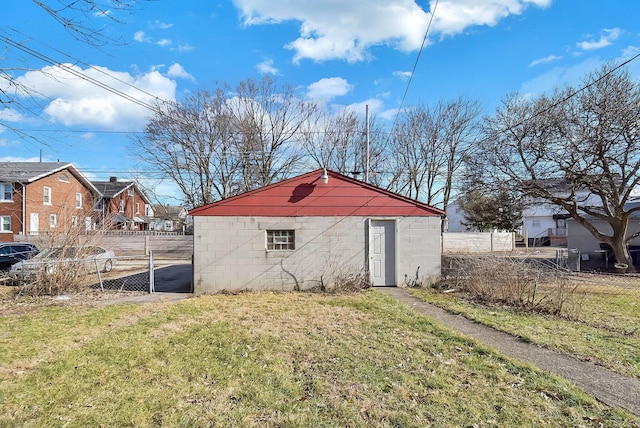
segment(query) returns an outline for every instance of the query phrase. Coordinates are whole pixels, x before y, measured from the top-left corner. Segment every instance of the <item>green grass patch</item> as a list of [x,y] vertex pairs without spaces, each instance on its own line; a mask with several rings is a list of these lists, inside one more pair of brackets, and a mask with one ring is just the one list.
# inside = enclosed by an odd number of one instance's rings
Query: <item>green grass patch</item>
[[[40,308],[20,316],[0,317],[2,348],[27,345],[28,351],[4,353],[0,367],[0,426],[210,426],[349,427],[499,426],[636,426],[638,419],[623,411],[607,407],[564,380],[506,358],[473,341],[455,335],[390,298],[372,290],[365,293],[339,296],[296,293],[268,293],[190,298],[175,304],[117,305],[101,308],[78,307]],[[30,360],[29,370],[18,370],[20,361]],[[46,358],[39,358],[38,346],[46,350]],[[39,345],[29,345],[29,337]]]
[[444,294],[432,289],[414,289],[409,292],[424,301],[463,315],[468,318],[486,325],[522,338],[533,343],[568,354],[585,361],[590,361],[608,368],[626,376],[640,377],[640,300],[640,296],[633,290],[617,289],[611,292],[606,289],[590,286],[588,290],[578,291],[580,295],[575,300],[579,306],[574,312],[578,315],[577,319],[572,320],[546,315],[541,315],[503,306],[481,304],[467,300],[465,295],[453,293]]

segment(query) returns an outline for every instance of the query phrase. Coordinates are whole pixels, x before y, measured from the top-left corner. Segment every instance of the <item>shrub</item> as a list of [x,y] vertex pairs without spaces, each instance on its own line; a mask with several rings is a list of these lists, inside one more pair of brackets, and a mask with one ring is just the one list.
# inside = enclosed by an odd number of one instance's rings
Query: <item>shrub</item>
[[580,296],[576,292],[577,286],[572,284],[566,272],[539,265],[527,259],[514,259],[506,257],[484,256],[459,258],[450,264],[455,265],[457,270],[454,274],[455,282],[450,278],[446,279],[446,284],[440,283],[439,288],[444,285],[457,288],[462,291],[467,293],[474,299],[487,303],[500,304],[542,313],[575,318],[580,306]]

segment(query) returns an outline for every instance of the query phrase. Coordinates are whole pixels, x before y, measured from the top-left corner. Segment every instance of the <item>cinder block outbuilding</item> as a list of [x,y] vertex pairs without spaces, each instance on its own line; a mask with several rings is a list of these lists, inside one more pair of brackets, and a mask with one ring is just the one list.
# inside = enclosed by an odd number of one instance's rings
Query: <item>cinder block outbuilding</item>
[[320,169],[249,192],[190,210],[194,223],[194,290],[196,294],[246,290],[301,290],[319,287],[331,288],[341,282],[364,277],[374,286],[404,286],[418,282],[430,282],[440,277],[441,261],[441,223],[444,211],[335,172]]

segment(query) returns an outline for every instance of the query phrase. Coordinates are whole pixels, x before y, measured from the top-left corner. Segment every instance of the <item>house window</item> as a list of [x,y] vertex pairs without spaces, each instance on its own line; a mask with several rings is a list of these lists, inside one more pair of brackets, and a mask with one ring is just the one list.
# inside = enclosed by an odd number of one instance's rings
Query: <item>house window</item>
[[57,215],[55,214],[50,214],[50,226],[51,228],[55,228],[57,224]]
[[0,232],[11,232],[11,216],[0,216]]
[[140,215],[140,203],[138,202],[136,202],[135,206],[136,214]]
[[119,203],[119,211],[120,213],[124,213],[124,200],[120,200]]
[[267,250],[295,250],[295,230],[267,230]]
[[75,197],[76,203],[76,208],[82,208],[82,194],[80,193],[76,193],[76,199]]
[[68,183],[69,182],[69,178],[67,174],[65,173],[61,173],[59,177],[59,181]]
[[72,227],[75,228],[78,226],[78,217],[76,216],[72,216],[71,221],[72,219]]
[[12,187],[11,183],[0,183],[0,201],[12,201]]
[[540,220],[538,219],[533,219],[532,222],[532,227],[540,227]]
[[45,186],[43,189],[43,203],[46,205],[51,205],[51,188]]

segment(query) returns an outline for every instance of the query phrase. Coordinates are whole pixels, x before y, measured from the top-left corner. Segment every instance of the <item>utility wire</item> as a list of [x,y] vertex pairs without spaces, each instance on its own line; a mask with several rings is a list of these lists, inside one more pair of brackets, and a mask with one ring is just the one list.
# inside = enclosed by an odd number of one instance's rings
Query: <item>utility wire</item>
[[[47,56],[26,46],[0,34],[0,40],[8,45],[24,52],[51,65],[59,67],[69,73],[79,78],[95,85],[107,91],[147,109],[156,113],[157,108],[152,105],[145,102],[89,76],[68,66],[58,62]],[[154,97],[158,100],[161,100],[157,97]]]
[[422,52],[424,49],[433,21],[438,4],[440,0],[436,0],[430,16],[429,22],[427,27],[419,50],[414,63],[411,74],[409,77],[400,105],[396,114],[389,134],[392,135],[397,122],[399,116],[401,112],[411,84]]

